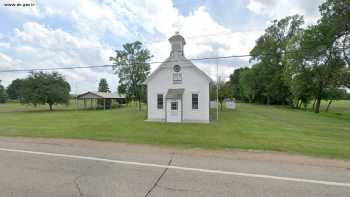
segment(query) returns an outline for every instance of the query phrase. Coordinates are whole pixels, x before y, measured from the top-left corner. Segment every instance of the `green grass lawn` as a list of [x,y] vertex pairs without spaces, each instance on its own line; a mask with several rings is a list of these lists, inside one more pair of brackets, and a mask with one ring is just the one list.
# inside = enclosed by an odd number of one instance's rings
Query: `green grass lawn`
[[55,106],[57,111],[47,112],[47,105],[36,108],[16,103],[0,104],[0,136],[9,136],[41,137],[62,138],[72,138],[146,144],[152,144],[185,148],[202,148],[215,149],[230,148],[249,149],[270,150],[332,158],[345,159],[350,159],[350,101],[336,101],[328,113],[315,114],[309,111],[295,110],[279,106],[267,106],[237,103],[237,110],[224,110],[219,121],[208,124],[172,124],[145,122],[145,112],[138,112],[136,106],[120,108],[111,110],[75,110],[75,105],[67,106]]

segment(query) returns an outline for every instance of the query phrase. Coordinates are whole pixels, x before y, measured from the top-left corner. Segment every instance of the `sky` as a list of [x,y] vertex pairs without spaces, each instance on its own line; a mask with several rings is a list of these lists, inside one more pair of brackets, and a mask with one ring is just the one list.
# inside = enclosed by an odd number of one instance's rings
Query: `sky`
[[[167,39],[178,31],[186,39],[185,54],[186,58],[196,58],[247,54],[254,47],[256,39],[264,33],[264,29],[270,25],[272,20],[295,14],[304,15],[306,26],[315,23],[319,18],[318,7],[324,0],[160,0],[71,0],[67,1],[47,0],[0,0],[0,70],[16,69],[49,68],[77,66],[90,66],[110,64],[109,57],[116,55],[114,50],[122,49],[123,43],[138,41],[143,42],[145,48],[149,49],[152,55],[152,61],[164,61],[170,54],[170,45]],[[96,91],[100,78],[106,78],[112,92],[117,90],[118,79],[111,68],[88,68],[90,69],[58,70],[71,85],[72,93],[81,93],[85,91]],[[224,78],[228,77],[236,68],[250,66],[249,58],[232,58],[218,61],[219,67],[219,75]],[[214,79],[216,75],[216,61],[194,61],[196,65]],[[10,73],[0,73],[1,84],[5,86],[10,84],[12,80],[28,76],[27,72],[14,72]],[[5,6],[6,3],[22,4],[22,6]],[[160,64],[151,64],[152,72]]]

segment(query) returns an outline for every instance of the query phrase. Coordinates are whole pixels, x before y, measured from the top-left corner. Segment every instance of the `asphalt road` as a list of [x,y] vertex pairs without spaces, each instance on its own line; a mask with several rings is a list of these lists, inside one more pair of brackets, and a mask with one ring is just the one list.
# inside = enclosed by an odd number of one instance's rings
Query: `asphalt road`
[[80,197],[115,196],[152,196],[156,197],[163,196],[235,196],[270,197],[275,196],[320,197],[325,196],[350,197],[350,161],[316,159],[308,157],[267,153],[224,151],[181,150],[140,145],[129,145],[87,141],[70,140],[7,138],[0,137],[0,197],[7,197],[11,196],[22,197],[31,196],[35,197],[74,196]]

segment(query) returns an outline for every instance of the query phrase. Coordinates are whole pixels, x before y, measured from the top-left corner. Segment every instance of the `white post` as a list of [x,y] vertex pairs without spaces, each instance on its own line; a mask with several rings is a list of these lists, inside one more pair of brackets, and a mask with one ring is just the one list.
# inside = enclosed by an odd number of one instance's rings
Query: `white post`
[[216,93],[217,93],[216,98],[217,96],[216,100],[217,104],[216,102],[217,108],[217,122],[219,119],[219,95],[218,97],[219,91],[219,81],[218,66],[218,60],[216,60],[216,66],[217,76]]

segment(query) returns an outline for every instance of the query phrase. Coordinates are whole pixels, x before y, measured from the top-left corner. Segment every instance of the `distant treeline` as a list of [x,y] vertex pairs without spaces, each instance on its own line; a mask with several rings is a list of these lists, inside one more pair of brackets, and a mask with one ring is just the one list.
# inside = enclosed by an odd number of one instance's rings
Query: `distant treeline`
[[243,68],[237,69],[231,74],[229,82],[226,83],[224,89],[229,89],[229,91],[224,91],[241,101],[253,103],[289,105],[295,108],[300,108],[305,107],[309,104],[312,104],[315,112],[319,113],[321,100],[327,100],[331,103],[335,99],[350,99],[350,97],[344,88],[350,88],[350,71],[349,67],[350,59],[350,1],[346,1],[328,0],[319,7],[321,18],[316,24],[303,28],[304,21],[302,16],[296,15],[273,21],[273,24],[266,29],[264,34],[256,41],[256,46],[250,51],[251,61],[255,64],[250,68]]

